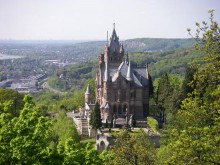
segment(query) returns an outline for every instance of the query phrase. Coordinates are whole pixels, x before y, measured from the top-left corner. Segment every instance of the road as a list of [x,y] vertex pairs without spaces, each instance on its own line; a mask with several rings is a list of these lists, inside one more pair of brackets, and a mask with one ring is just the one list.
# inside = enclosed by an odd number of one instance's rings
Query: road
[[66,94],[66,92],[62,92],[53,88],[50,87],[48,83],[49,82],[44,82],[42,85],[43,89],[48,89],[48,90],[57,94],[61,94],[62,95]]

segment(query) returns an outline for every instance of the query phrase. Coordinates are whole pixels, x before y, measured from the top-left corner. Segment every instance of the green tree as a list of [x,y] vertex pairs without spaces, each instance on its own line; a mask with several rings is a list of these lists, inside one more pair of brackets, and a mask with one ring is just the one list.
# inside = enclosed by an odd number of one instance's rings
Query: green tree
[[74,92],[74,97],[73,95],[74,99],[73,101],[75,102],[72,102],[76,105],[75,106],[79,108],[80,107],[84,107],[85,103],[85,91],[81,90],[78,90]]
[[13,101],[8,101],[3,104],[2,105],[3,109],[3,113],[0,114],[0,164],[11,164],[12,160],[12,149],[10,145],[10,142],[12,138],[13,138],[15,133],[14,130],[14,124],[15,120],[12,118],[14,118],[11,112],[14,107],[13,105]]
[[43,162],[45,156],[46,158],[47,155],[47,151],[51,136],[50,135],[49,126],[50,128],[51,123],[48,117],[45,117],[41,115],[41,111],[40,110],[35,108],[35,105],[32,99],[33,98],[28,95],[26,95],[24,99],[25,104],[24,107],[14,125],[14,129],[15,135],[11,141],[10,140],[10,145],[13,150],[12,159],[19,164],[21,163],[24,164],[33,164],[39,162]]
[[[188,93],[192,93],[195,88],[196,84],[195,80],[194,82],[193,79],[194,81],[194,75],[196,74],[197,70],[197,66],[193,64],[189,65],[191,66],[187,66],[186,71],[186,72],[182,86],[182,92],[183,98],[186,98]],[[192,83],[191,85],[192,82],[193,81],[193,85]]]
[[71,139],[67,139],[64,146],[61,142],[58,147],[58,152],[62,159],[62,163],[60,164],[67,165],[102,165],[103,163],[102,159],[99,155],[97,150],[89,143],[87,143],[85,147],[78,143],[77,143]]
[[[175,125],[170,126],[169,130],[170,134],[165,134],[165,137],[169,137],[168,145],[164,146],[158,155],[159,164],[202,164],[206,165],[215,164],[220,164],[220,149],[219,145],[220,141],[220,114],[219,110],[220,100],[220,86],[219,82],[220,74],[220,29],[217,22],[214,21],[213,16],[213,11],[210,11],[210,25],[203,21],[203,26],[197,23],[198,28],[196,36],[197,43],[196,48],[206,53],[203,65],[198,65],[198,71],[192,76],[194,77],[192,83],[193,91],[182,103],[182,105],[176,116]],[[202,36],[202,38],[198,37]]]
[[114,146],[112,147],[110,151],[110,155],[112,158],[111,160],[107,159],[109,162],[109,164],[116,165],[125,165],[123,164],[130,165],[150,165],[154,164],[156,153],[156,151],[153,144],[150,140],[148,135],[142,130],[143,131],[133,134],[128,131],[123,131],[117,134]]
[[70,139],[71,138],[74,142],[79,143],[80,141],[80,136],[78,132],[77,131],[76,127],[75,127],[72,119],[68,117],[67,116],[65,111],[63,110],[61,110],[57,116],[53,119],[53,129],[52,127],[54,134],[54,139],[55,137],[56,141],[60,141],[61,143],[65,143],[66,139]]
[[[13,116],[18,116],[20,112],[20,110],[22,110],[24,105],[23,98],[24,98],[24,94],[21,94],[14,90],[10,89],[1,89],[0,87],[0,103],[3,103],[10,100],[12,101],[11,104],[11,106],[14,108],[11,108],[11,112]],[[1,112],[1,107],[0,109],[0,114]]]
[[92,112],[90,117],[90,121],[89,122],[92,127],[92,128],[96,129],[100,129],[102,125],[102,123],[100,111],[100,107],[98,103],[99,102],[96,102],[95,106]]
[[152,97],[154,96],[154,89],[152,77],[149,75],[149,96]]
[[5,103],[4,108],[4,113],[1,114],[0,119],[0,123],[1,127],[0,131],[1,135],[0,142],[0,153],[1,157],[0,160],[0,164],[31,164],[42,163],[47,156],[49,143],[51,138],[49,128],[51,124],[49,118],[42,116],[40,110],[35,108],[35,104],[33,102],[31,97],[27,95],[24,99],[25,104],[23,110],[21,110],[19,117],[14,117],[9,113],[13,107],[10,101]]
[[182,84],[182,80],[179,76],[167,74],[166,72],[158,81],[158,82],[155,99],[157,111],[159,111],[163,122],[165,123],[172,122],[173,118],[177,111],[180,103],[180,97],[179,99],[180,94],[181,84]]

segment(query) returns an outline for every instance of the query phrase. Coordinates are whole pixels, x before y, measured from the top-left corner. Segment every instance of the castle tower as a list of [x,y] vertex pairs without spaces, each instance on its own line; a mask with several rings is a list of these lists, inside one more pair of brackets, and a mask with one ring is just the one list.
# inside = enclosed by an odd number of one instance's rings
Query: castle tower
[[85,94],[85,103],[89,104],[92,103],[92,94],[89,84],[88,84]]
[[108,59],[105,64],[106,68],[105,66],[105,72],[104,77],[105,75],[104,80],[104,97],[105,101],[108,101],[109,93],[109,88],[110,80],[111,76],[110,78],[109,68]]

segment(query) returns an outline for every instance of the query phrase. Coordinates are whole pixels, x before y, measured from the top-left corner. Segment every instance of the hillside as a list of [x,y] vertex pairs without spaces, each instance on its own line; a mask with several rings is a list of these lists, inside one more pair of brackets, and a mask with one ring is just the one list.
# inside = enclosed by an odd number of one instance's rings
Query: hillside
[[[92,41],[86,42],[76,43],[76,41],[59,41],[55,42],[55,41],[51,42],[47,41],[19,41],[0,41],[0,53],[4,54],[13,55],[23,56],[27,57],[47,60],[52,59],[68,60],[70,62],[76,63],[80,63],[85,62],[98,57],[101,52],[102,54],[104,50],[104,46],[106,43],[106,41]],[[144,38],[139,38],[135,39],[131,39],[122,41],[120,42],[124,44],[125,51],[132,52],[152,52],[168,50],[173,50],[183,48],[188,48],[192,47],[194,43],[194,39],[166,39]]]
[[[197,51],[193,48],[169,50],[154,52],[135,52],[129,54],[129,58],[139,66],[146,66],[147,62],[149,64],[150,72],[153,79],[155,79],[161,76],[165,73],[174,74],[183,77],[185,73],[186,66],[191,62],[195,60],[195,61],[199,62],[203,59],[204,55],[200,52]],[[84,83],[87,79],[94,78],[97,71],[98,64],[98,60],[96,59],[90,62],[72,66],[69,66],[63,69],[57,71],[57,73],[55,77],[49,79],[49,82],[52,87],[62,90],[68,90],[71,88],[81,88]]]
[[199,63],[203,58],[205,56],[201,52],[197,51],[193,48],[189,48],[187,49],[182,49],[170,50],[155,52],[138,52],[132,53],[130,54],[130,58],[137,63],[137,65],[143,66],[147,64],[148,62],[150,69],[150,73],[152,77],[153,78],[157,78],[161,76],[165,73],[173,74],[177,74],[184,77],[186,66],[193,61],[195,61]]
[[[132,39],[121,41],[121,43],[123,43],[125,50],[129,52],[153,52],[167,50],[173,50],[183,48],[189,48],[193,46],[195,42],[193,39],[172,39],[152,38],[135,38],[137,39]],[[75,52],[77,54],[85,55],[89,54],[91,58],[92,57],[96,57],[101,53],[102,53],[104,49],[104,45],[107,43],[104,41],[94,41],[90,42],[87,42],[74,44],[72,47],[74,53]]]
[[126,49],[130,52],[153,52],[167,50],[173,50],[181,48],[189,48],[193,46],[195,42],[193,39],[172,39],[154,38],[138,38],[136,39],[132,39],[126,40],[123,42],[125,46]]

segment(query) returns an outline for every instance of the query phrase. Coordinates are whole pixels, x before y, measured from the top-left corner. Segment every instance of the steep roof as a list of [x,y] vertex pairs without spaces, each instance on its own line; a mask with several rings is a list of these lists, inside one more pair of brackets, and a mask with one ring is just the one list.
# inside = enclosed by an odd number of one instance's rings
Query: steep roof
[[89,84],[88,85],[86,91],[85,95],[86,94],[91,94],[91,90]]
[[133,66],[132,68],[131,64],[129,60],[129,65],[128,65],[126,79],[129,81],[133,81]]
[[[118,70],[112,69],[110,69],[110,73],[113,82],[116,81],[119,75],[119,71],[121,73],[122,77],[123,77],[127,80],[129,81],[133,81],[135,85],[139,87],[146,86],[148,85],[148,80],[146,72],[146,68],[144,67],[133,67],[135,66],[134,63],[133,63],[129,61],[128,65],[126,61],[123,61],[118,68]],[[131,78],[128,80],[129,76]]]
[[110,43],[109,50],[111,56],[113,53],[119,54],[120,52],[120,47],[119,38],[116,33],[115,26],[113,29],[112,35],[110,39]]

